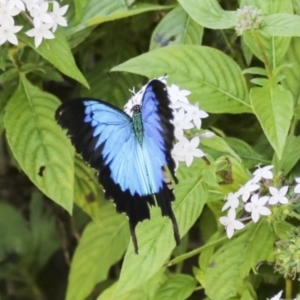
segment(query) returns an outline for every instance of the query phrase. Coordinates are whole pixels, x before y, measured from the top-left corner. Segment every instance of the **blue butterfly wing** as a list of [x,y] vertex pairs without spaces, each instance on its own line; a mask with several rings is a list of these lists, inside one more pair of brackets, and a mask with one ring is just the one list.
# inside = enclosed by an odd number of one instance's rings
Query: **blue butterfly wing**
[[[78,153],[82,155],[83,159],[98,171],[98,180],[103,187],[107,198],[113,199],[118,212],[127,214],[129,221],[131,233],[136,253],[138,250],[135,229],[137,223],[150,218],[149,205],[155,205],[152,195],[147,195],[141,196],[136,193],[132,194],[126,186],[130,186],[131,182],[134,188],[138,179],[136,176],[128,176],[128,171],[133,168],[129,161],[134,161],[133,153],[134,141],[134,137],[131,124],[131,118],[121,110],[105,102],[95,99],[77,99],[64,102],[57,110],[55,117],[58,123],[62,128],[67,129],[67,134]],[[115,182],[117,178],[121,182]]]
[[144,129],[143,146],[139,144],[132,127],[132,119],[125,113],[119,109],[105,102],[94,99],[78,99],[65,102],[58,109],[56,113],[56,120],[63,128],[67,129],[67,133],[76,149],[89,164],[98,171],[98,180],[103,186],[106,197],[114,200],[118,212],[124,212],[128,215],[132,237],[136,252],[138,251],[135,229],[137,223],[150,218],[149,205],[155,205],[152,194],[154,194],[163,215],[170,217],[173,223],[175,239],[178,245],[180,240],[176,220],[171,207],[171,203],[175,198],[169,184],[165,177],[164,166],[168,166],[176,182],[174,171],[175,164],[170,154],[174,137],[174,128],[171,122],[173,113],[169,107],[168,95],[164,84],[157,80],[149,81],[145,90],[142,101],[142,118]]
[[143,95],[142,102],[142,116],[144,131],[144,142],[151,158],[151,162],[153,166],[153,175],[157,183],[155,195],[157,202],[161,209],[163,216],[167,216],[172,220],[175,239],[178,245],[180,242],[180,238],[177,223],[172,209],[171,202],[175,200],[170,179],[169,179],[165,170],[165,166],[167,166],[176,184],[179,183],[175,175],[175,163],[171,155],[171,151],[173,147],[174,137],[173,113],[170,107],[170,102],[166,87],[160,80],[151,80],[148,84]]

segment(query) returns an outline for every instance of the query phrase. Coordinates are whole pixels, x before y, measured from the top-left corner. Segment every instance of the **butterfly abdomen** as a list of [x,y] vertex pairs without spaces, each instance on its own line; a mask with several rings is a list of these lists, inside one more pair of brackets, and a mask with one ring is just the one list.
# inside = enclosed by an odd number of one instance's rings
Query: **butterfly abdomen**
[[136,105],[132,108],[133,112],[132,121],[133,130],[138,141],[141,146],[143,143],[144,131],[142,118],[141,107],[140,105]]

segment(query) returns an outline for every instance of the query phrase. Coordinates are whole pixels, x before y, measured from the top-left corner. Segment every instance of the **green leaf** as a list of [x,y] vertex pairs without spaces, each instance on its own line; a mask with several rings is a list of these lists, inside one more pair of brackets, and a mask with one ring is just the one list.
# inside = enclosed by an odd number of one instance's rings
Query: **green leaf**
[[240,276],[239,271],[239,266],[245,258],[242,254],[244,249],[246,245],[248,236],[245,233],[238,238],[227,243],[216,252],[212,258],[210,265],[206,272],[206,287],[205,292],[207,296],[214,300],[221,299],[227,299],[233,297],[237,294],[237,287],[241,284],[243,280]]
[[15,79],[19,77],[19,71],[15,68],[11,68],[4,72],[0,75],[0,84],[2,84],[7,83],[7,82]]
[[293,99],[292,94],[281,86],[268,86],[261,88],[255,88],[251,89],[250,96],[254,112],[258,119],[270,143],[278,156],[279,159],[281,159],[283,149],[290,125],[291,120],[293,115]]
[[264,68],[256,67],[252,67],[250,68],[245,69],[241,72],[244,74],[254,74],[258,75],[267,76],[267,73],[265,69]]
[[[19,211],[11,205],[6,203],[0,202],[0,237],[1,235],[0,244],[0,261],[4,260],[6,255],[12,252],[19,254],[24,254],[29,253],[32,249],[31,237],[30,232],[28,225],[26,221],[22,215],[21,211]],[[1,276],[1,269],[0,274]]]
[[239,156],[227,143],[224,139],[218,136],[214,136],[210,138],[205,138],[201,139],[201,144],[205,146],[213,149],[222,153],[229,153],[239,161],[241,161],[240,157]]
[[[94,0],[90,0],[87,4],[83,9],[82,16],[79,24],[73,27],[70,27],[67,31],[67,35],[72,35],[77,32],[89,26],[100,24],[105,22],[119,19],[151,11],[169,9],[174,6],[166,6],[148,3],[144,3],[134,4],[129,7],[126,5],[125,1],[115,0],[100,0],[102,1]],[[74,21],[70,23],[76,23]]]
[[89,166],[82,159],[77,153],[75,156],[75,173],[74,196],[74,202],[86,213],[91,217],[94,222],[98,222],[102,223],[101,213],[101,209],[100,205],[105,201],[104,196],[96,177],[96,171]]
[[56,217],[52,211],[45,209],[44,204],[44,197],[41,193],[34,192],[30,204],[30,218],[31,240],[32,248],[33,246],[34,259],[39,268],[43,267],[47,262],[51,256],[56,250],[60,248],[60,236],[57,230]]
[[276,14],[264,17],[264,25],[261,29],[260,31],[268,36],[283,36],[287,37],[300,36],[300,30],[299,32],[300,24],[300,16],[284,13],[279,13],[281,14]]
[[273,247],[276,240],[276,236],[269,225],[265,219],[261,219],[259,223],[251,225],[248,229],[247,235],[248,237],[247,243],[241,254],[244,258],[240,266],[240,277],[243,278],[247,277],[251,269],[255,274],[257,264],[262,261],[274,261],[274,256]]
[[251,277],[249,280],[244,280],[243,284],[239,288],[239,293],[241,296],[239,300],[257,300],[257,296],[252,282],[250,283],[249,281],[251,281]]
[[114,284],[103,292],[97,299],[98,300],[129,300],[127,299],[134,300],[147,299],[149,292],[142,288],[140,288],[133,290],[129,291],[129,292],[119,296],[115,296],[115,294],[114,294],[117,287],[117,284]]
[[219,187],[218,182],[219,181],[216,173],[217,171],[217,167],[216,163],[214,163],[209,165],[205,168],[204,168],[201,175],[202,175],[202,179],[204,183],[208,185],[208,187],[213,189],[218,190]]
[[269,82],[269,80],[265,78],[254,78],[250,80],[250,82],[256,85],[261,86],[266,86]]
[[197,22],[204,27],[215,29],[224,29],[234,27],[236,20],[236,14],[237,13],[223,10],[219,4],[217,0],[200,0],[202,1],[194,0],[180,0],[178,1],[191,17]]
[[[209,225],[211,234],[210,238],[205,241],[205,246],[213,243],[214,242],[219,240],[220,236],[220,229],[218,232],[217,228],[219,225],[219,218],[221,215],[221,210],[222,206],[220,205],[221,201],[216,201],[218,208],[218,218],[209,208],[205,211],[210,212],[206,216],[205,220],[203,222],[203,213],[200,218],[201,226],[202,230],[201,231],[202,235],[206,230],[205,226]],[[214,246],[206,248],[202,251],[198,259],[199,268],[193,270],[196,278],[205,289],[206,287],[206,273],[207,269],[211,267],[211,261],[215,251],[215,247]],[[216,204],[211,202],[207,205]],[[213,224],[213,228],[211,228],[212,226]]]
[[[168,73],[170,82],[176,83],[182,89],[190,90],[192,93],[189,97],[192,102],[200,101],[201,107],[208,112],[219,113],[232,113],[251,112],[251,108],[248,102],[248,96],[246,84],[240,68],[230,57],[218,50],[203,46],[185,45],[177,45],[154,50],[150,52],[129,60],[113,68],[112,71],[123,71],[140,74],[152,78],[158,77]],[[147,68],[143,67],[147,64]]]
[[244,38],[242,38],[241,41],[241,49],[243,53],[244,59],[245,57],[246,65],[248,66],[250,65],[253,57],[253,54],[251,50],[247,45]]
[[73,150],[63,131],[55,124],[54,115],[56,109],[59,104],[59,100],[51,94],[43,92],[29,82],[26,78],[22,76],[19,87],[6,106],[6,112],[4,118],[4,123],[6,130],[6,136],[12,153],[22,169],[37,187],[51,199],[71,213],[73,204],[74,163],[73,156]]
[[158,290],[155,295],[154,299],[157,300],[166,300],[164,299],[180,300],[187,299],[193,292],[196,285],[196,280],[192,277],[187,275],[181,274],[175,274],[177,275],[170,276],[162,285]]
[[[284,56],[289,46],[290,38],[282,37],[272,37],[268,36],[261,30],[255,33],[257,36],[267,57],[269,65],[273,70],[277,67]],[[284,1],[278,0],[273,0],[271,6],[269,1],[252,0],[241,0],[240,7],[251,6],[262,10],[264,14],[269,15],[280,13],[293,13],[293,6],[291,0]],[[243,36],[244,41],[251,50],[255,56],[257,56],[260,60],[264,60],[263,59],[260,49],[257,44],[251,33],[245,32]]]
[[283,150],[282,155],[282,157],[280,161],[276,155],[274,155],[272,163],[275,167],[274,172],[276,173],[280,171],[282,171],[283,176],[286,176],[296,164],[300,158],[300,136],[296,137],[291,135],[287,137]]
[[13,81],[5,85],[5,89],[1,90],[0,91],[0,132],[1,134],[4,130],[3,117],[4,119],[4,111],[7,104],[12,95],[14,94],[17,88],[18,84],[16,81]]
[[[43,65],[45,66],[41,66],[35,70],[36,74],[37,75],[45,80],[49,81],[50,80],[60,82],[64,81],[64,79],[61,73],[51,65]],[[23,70],[21,71],[25,73],[29,71],[25,69],[26,70],[21,69]]]
[[243,161],[243,165],[248,169],[253,167],[256,165],[261,163],[266,164],[270,164],[270,161],[266,159],[260,154],[254,150],[251,146],[242,140],[236,138],[226,137],[225,136],[225,140],[229,145],[239,156]]
[[[90,97],[102,99],[112,104],[121,108],[125,105],[127,101],[132,95],[129,91],[130,88],[134,88],[141,87],[141,77],[133,74],[119,73],[109,74],[108,71],[111,67],[109,63],[109,69],[107,66],[107,62],[100,61],[91,71],[87,73],[87,78],[91,87],[90,91],[83,87],[80,92],[82,97]],[[101,84],[98,83],[101,82]]]
[[[241,162],[232,157],[220,156],[216,161],[216,163],[220,164],[221,166],[225,164],[223,179],[224,179],[221,185],[220,183],[218,191],[222,193],[223,195],[227,195],[230,192],[237,191],[240,187],[242,185],[249,180],[249,176],[246,172],[244,167],[242,166]],[[222,173],[222,170],[219,172]]]
[[[216,220],[216,216],[213,210],[212,208],[211,210],[211,205],[217,203],[217,204],[221,203],[222,205],[224,204],[220,201],[215,201],[211,202],[208,202],[206,206],[205,206],[201,215],[200,222],[199,224],[201,229],[203,228],[203,230],[201,230],[201,236],[206,245],[209,241],[214,240],[212,237],[217,230],[218,229],[218,225]],[[218,208],[218,216],[220,216],[221,212],[221,205],[219,205]],[[207,267],[201,264],[200,263],[200,267],[204,269]],[[221,200],[222,199],[222,195],[220,195]]]
[[85,0],[75,0],[74,2],[75,6],[76,16],[76,21],[80,21],[82,17],[83,9],[87,4],[89,2]]
[[272,223],[274,230],[278,239],[286,239],[288,235],[289,232],[294,229],[294,226],[292,224],[285,221],[279,221]]
[[167,14],[163,18],[153,32],[151,38],[150,51],[167,45],[188,44],[201,45],[202,39],[204,28],[189,17],[189,15],[183,10],[181,6],[178,6]]
[[[131,243],[125,257],[121,273],[116,292],[116,296],[123,294],[138,287],[149,279],[161,268],[168,258],[172,250],[175,246],[173,231],[170,219],[162,216],[159,208],[153,208],[151,211],[151,219],[138,224],[136,232],[139,246],[139,255],[135,254]],[[177,219],[181,236],[184,236],[185,234],[194,223],[199,216],[206,201],[206,190],[203,188],[198,171],[199,165],[196,160],[190,168],[181,165],[178,172],[178,177],[180,184],[175,189],[176,200],[173,205],[173,209]]]
[[251,269],[255,269],[256,264],[260,261],[271,259],[273,252],[273,245],[276,239],[274,233],[269,228],[265,221],[258,224],[252,224],[245,233],[235,239],[225,244],[217,250],[212,258],[210,266],[207,270],[206,275],[206,294],[213,299],[227,299],[235,296],[238,292],[238,287],[243,284],[243,279],[247,276]]
[[[89,3],[93,2],[99,6],[99,10],[90,6],[91,12],[93,14],[98,13],[91,18],[87,22],[89,26],[102,23],[108,21],[124,18],[135,15],[151,11],[163,10],[172,8],[173,5],[164,6],[162,5],[158,5],[150,3],[138,3],[133,5],[129,7],[125,5],[120,1],[116,1],[116,0],[107,2],[109,0],[99,2],[94,0]],[[109,8],[107,4],[111,7],[117,5],[122,4],[122,8],[120,7],[118,8],[114,7],[114,11],[107,11]],[[103,15],[103,10],[104,8],[107,14]]]
[[282,83],[284,87],[291,91],[294,97],[294,99],[298,104],[298,100],[300,95],[300,84],[299,86],[300,78],[300,57],[298,53],[298,49],[300,48],[300,38],[296,37],[291,40],[290,46],[284,58],[284,63],[290,64],[293,66],[290,68],[283,68],[282,73],[287,77],[283,81]]
[[72,261],[66,300],[80,300],[84,299],[90,294],[97,283],[106,279],[111,266],[121,259],[129,243],[129,229],[128,222],[125,216],[117,213],[112,203],[109,202],[101,208],[102,219],[101,217],[101,224],[91,222],[85,229],[75,253]]
[[155,293],[158,288],[166,279],[164,273],[163,275],[164,270],[162,267],[155,275],[138,288],[130,291],[126,293],[116,297],[115,292],[117,287],[117,283],[111,286],[102,293],[101,294],[97,299],[98,300],[128,300],[128,299],[132,300],[151,299],[155,299],[153,298],[155,294]]
[[6,43],[0,46],[0,69],[4,71],[6,68],[6,62],[8,54],[8,52],[9,46],[8,48],[8,44],[6,41]]
[[[90,35],[95,28],[97,26],[89,26],[70,36],[68,36],[68,40],[69,46],[72,50],[73,49],[86,40]],[[63,28],[62,32],[63,31],[67,35],[69,34],[68,29],[69,28]],[[80,1],[82,0],[78,0]]]
[[76,80],[88,88],[89,85],[84,77],[78,68],[75,62],[74,58],[67,41],[65,37],[59,29],[55,33],[55,39],[44,40],[38,48],[35,48],[34,44],[34,40],[23,33],[19,35],[19,39],[26,44],[32,48],[44,58],[52,64],[60,71],[66,75]]

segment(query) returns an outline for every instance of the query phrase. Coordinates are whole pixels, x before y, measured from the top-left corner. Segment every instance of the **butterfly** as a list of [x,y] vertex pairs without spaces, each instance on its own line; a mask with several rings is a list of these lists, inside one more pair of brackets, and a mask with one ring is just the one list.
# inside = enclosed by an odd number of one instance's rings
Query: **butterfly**
[[179,183],[175,175],[175,164],[171,155],[174,139],[174,127],[172,123],[173,115],[166,86],[163,82],[157,79],[152,79],[146,86],[143,91],[141,103],[133,105],[130,111],[132,116],[129,115],[113,105],[100,100],[90,98],[65,101],[57,110],[55,116],[57,122],[63,129],[67,129],[67,134],[76,150],[90,166],[98,171],[98,180],[104,190],[106,198],[112,199],[116,206],[117,212],[127,214],[129,221],[129,225],[135,252],[138,253],[138,245],[135,230],[137,223],[150,218],[149,206],[159,205],[163,216],[168,216],[172,222],[175,241],[179,246],[180,238],[177,222],[170,203],[175,200],[171,182],[166,171],[167,167],[175,183]]

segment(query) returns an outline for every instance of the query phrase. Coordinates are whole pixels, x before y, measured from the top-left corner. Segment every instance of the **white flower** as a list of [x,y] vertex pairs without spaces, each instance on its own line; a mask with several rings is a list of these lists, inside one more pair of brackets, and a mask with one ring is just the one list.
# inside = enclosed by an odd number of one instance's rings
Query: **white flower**
[[198,104],[197,102],[195,105],[191,105],[188,107],[187,114],[187,118],[191,118],[189,119],[192,120],[197,128],[198,129],[200,129],[202,121],[201,119],[208,117],[208,114],[204,111],[199,109]]
[[280,291],[279,293],[274,296],[270,299],[266,299],[269,300],[280,300],[283,292],[284,291]]
[[63,26],[67,26],[67,22],[64,16],[63,18],[63,15],[67,12],[69,5],[66,5],[62,7],[60,7],[58,2],[54,0],[53,5],[53,12],[50,13],[51,16],[53,20],[53,26],[52,31],[55,32],[57,28],[58,25]]
[[223,211],[229,208],[232,209],[236,209],[239,205],[239,201],[238,196],[240,196],[236,193],[229,193],[226,198],[226,200],[227,200],[222,209],[222,211]]
[[275,166],[270,165],[268,166],[264,166],[266,167],[260,168],[260,167],[253,173],[254,177],[252,180],[255,184],[256,183],[262,179],[262,178],[267,179],[271,179],[273,178],[273,174],[270,170]]
[[[176,172],[179,166],[179,162],[181,161],[184,161],[184,158],[181,156],[179,156],[174,153],[173,153],[173,149],[172,151],[172,152],[171,154],[173,159],[175,163],[175,170]],[[172,148],[174,149],[176,145],[175,144],[174,148]]]
[[22,26],[15,26],[10,24],[10,22],[5,22],[0,25],[0,45],[4,44],[8,40],[11,44],[18,45],[18,40],[15,34],[15,33],[19,32],[22,28]]
[[53,20],[49,13],[47,12],[48,10],[48,2],[45,2],[37,8],[36,7],[30,10],[30,14],[33,18],[34,27],[39,27],[43,22],[52,24],[53,22]]
[[288,199],[284,196],[286,195],[288,190],[288,186],[283,186],[279,191],[277,188],[273,187],[269,187],[269,190],[272,196],[269,200],[269,204],[278,204],[276,203],[286,204],[288,203]]
[[260,187],[261,186],[253,182],[253,180],[249,180],[245,185],[241,187],[237,193],[237,194],[242,196],[242,200],[245,202],[248,200],[252,192],[253,192],[259,189]]
[[300,192],[300,178],[295,178],[295,180],[298,184],[295,186],[294,191],[295,193],[299,194]]
[[23,0],[23,2],[24,2],[26,6],[28,11],[31,11],[33,9],[38,9],[40,5],[39,6],[39,1],[41,0]]
[[19,9],[14,7],[15,8],[9,9],[7,4],[1,4],[0,2],[0,24],[3,24],[8,22],[12,25],[14,25],[14,21],[13,16],[19,15],[20,11]]
[[7,4],[8,8],[11,9],[15,8],[15,7],[20,10],[23,11],[25,11],[25,6],[23,1],[19,0],[9,0]]
[[168,92],[170,99],[173,108],[182,108],[186,107],[190,105],[188,100],[187,97],[187,96],[191,94],[191,92],[187,90],[180,90],[178,86],[174,84],[172,84],[171,87],[168,87]]
[[254,223],[258,222],[260,215],[262,215],[266,216],[271,214],[271,212],[269,208],[265,207],[266,203],[268,202],[269,198],[268,196],[264,196],[260,198],[259,198],[257,194],[255,194],[251,197],[250,201],[252,201],[250,203],[246,203],[245,208],[245,209],[247,212],[251,212],[251,216]]
[[31,37],[34,37],[35,43],[35,47],[37,48],[41,43],[43,39],[52,39],[55,37],[51,31],[49,29],[51,28],[51,24],[42,24],[39,28],[36,27],[26,32],[27,35]]
[[200,142],[200,140],[198,137],[194,137],[190,142],[186,137],[182,137],[182,138],[174,147],[172,153],[179,158],[180,161],[185,161],[187,166],[189,167],[192,163],[194,157],[200,157],[204,156],[204,154],[201,150],[197,148]]
[[239,221],[236,220],[236,214],[235,210],[229,210],[227,217],[223,217],[225,216],[219,218],[220,223],[225,226],[226,230],[226,233],[229,239],[233,236],[235,230],[239,230],[243,228],[244,228],[244,224]]
[[189,119],[182,108],[178,111],[179,112],[174,111],[174,119],[173,123],[175,127],[175,137],[180,141],[183,136],[183,130],[187,130],[193,128],[194,126],[190,121]]

